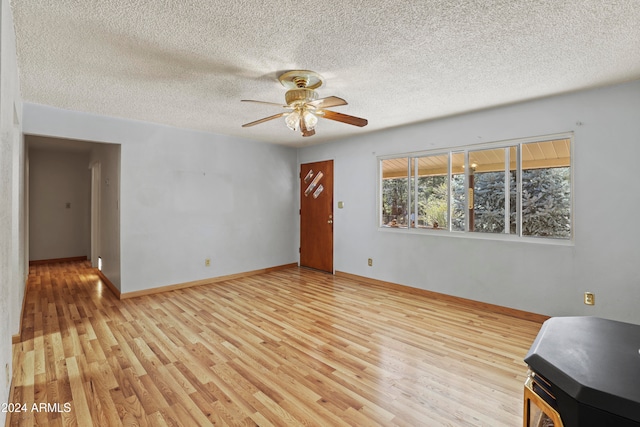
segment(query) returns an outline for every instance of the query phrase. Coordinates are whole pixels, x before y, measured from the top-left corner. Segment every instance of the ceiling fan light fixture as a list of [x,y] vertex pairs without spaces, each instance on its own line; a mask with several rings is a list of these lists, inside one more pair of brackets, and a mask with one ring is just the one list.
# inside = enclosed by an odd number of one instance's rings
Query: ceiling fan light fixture
[[309,111],[306,108],[302,115],[302,117],[305,123],[306,128],[310,130],[314,129],[318,121],[318,119],[316,115]]
[[288,128],[294,131],[298,131],[300,126],[300,119],[301,119],[300,115],[298,111],[294,111],[285,116],[285,122]]
[[298,108],[285,116],[285,122],[288,128],[294,131],[298,131],[305,128],[308,132],[314,130],[316,125],[318,121],[318,117],[306,108],[302,107]]

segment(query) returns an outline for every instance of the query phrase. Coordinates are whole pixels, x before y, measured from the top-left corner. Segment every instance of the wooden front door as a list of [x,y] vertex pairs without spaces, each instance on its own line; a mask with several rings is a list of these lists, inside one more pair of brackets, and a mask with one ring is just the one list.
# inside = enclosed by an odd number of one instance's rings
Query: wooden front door
[[333,160],[310,163],[301,165],[300,184],[300,265],[323,271],[333,273]]

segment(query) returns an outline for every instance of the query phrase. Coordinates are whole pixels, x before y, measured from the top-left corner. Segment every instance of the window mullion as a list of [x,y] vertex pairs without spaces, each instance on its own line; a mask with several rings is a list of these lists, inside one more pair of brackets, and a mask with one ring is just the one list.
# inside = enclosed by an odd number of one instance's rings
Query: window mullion
[[412,172],[411,174],[412,169],[411,167],[413,158],[408,156],[407,161],[407,211],[405,220],[406,222],[406,229],[411,228],[409,223],[410,219],[410,214],[412,206],[412,189],[411,182]]
[[465,224],[464,231],[469,233],[470,229],[470,217],[469,213],[470,209],[470,202],[469,197],[470,193],[469,188],[470,183],[469,162],[469,154],[468,150],[464,150],[464,169],[465,173],[464,182],[464,192],[465,220]]
[[504,234],[510,234],[510,170],[510,147],[505,147],[505,157],[504,170],[505,168],[504,177],[504,192],[505,196],[504,219]]
[[522,236],[522,170],[522,144],[517,144],[516,161],[516,233],[518,236]]
[[414,189],[413,198],[414,202],[413,207],[413,220],[410,216],[409,221],[409,228],[413,228],[417,226],[418,216],[418,188],[419,166],[419,158],[413,158],[414,164]]
[[453,224],[452,220],[453,216],[452,211],[452,197],[453,199],[451,180],[452,182],[453,170],[453,159],[452,161],[453,152],[450,151],[448,154],[448,160],[447,177],[446,181],[447,185],[447,229],[449,232],[453,231]]

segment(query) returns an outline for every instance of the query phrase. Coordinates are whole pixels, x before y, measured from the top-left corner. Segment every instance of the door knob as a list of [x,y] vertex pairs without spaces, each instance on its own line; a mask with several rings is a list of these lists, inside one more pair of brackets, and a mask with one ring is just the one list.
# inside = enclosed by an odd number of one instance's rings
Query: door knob
[[328,220],[328,223],[331,224],[334,222],[332,220]]

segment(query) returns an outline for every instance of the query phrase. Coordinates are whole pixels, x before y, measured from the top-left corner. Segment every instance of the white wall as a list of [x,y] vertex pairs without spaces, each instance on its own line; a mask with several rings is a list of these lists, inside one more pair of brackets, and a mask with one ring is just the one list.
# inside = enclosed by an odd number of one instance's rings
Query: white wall
[[56,151],[49,149],[31,149],[29,151],[29,207],[30,211],[29,226],[29,260],[42,260],[90,255],[90,187],[89,152]]
[[[5,371],[12,372],[12,335],[18,334],[20,312],[24,293],[26,274],[25,248],[24,241],[25,232],[24,213],[24,160],[25,156],[24,143],[21,135],[22,103],[19,91],[19,81],[15,48],[15,37],[9,0],[2,0],[0,7],[0,402],[8,402],[10,384],[5,375]],[[6,414],[0,411],[0,425],[5,423]]]
[[[120,288],[123,293],[248,271],[297,262],[296,222],[296,151],[290,148],[223,136],[128,120],[104,117],[68,111],[25,102],[24,132],[28,134],[121,144],[120,175]],[[205,258],[211,258],[212,267],[205,267]]]
[[[103,260],[102,271],[117,288],[121,290],[120,229],[120,144],[92,144],[91,157],[91,163],[96,162],[100,164],[99,213],[99,241],[98,256]],[[93,260],[92,265],[97,265],[97,261]]]
[[[547,315],[593,315],[640,324],[640,275],[638,267],[640,256],[640,228],[635,217],[640,210],[640,202],[637,163],[640,158],[640,80],[630,83],[565,95],[428,122],[301,149],[299,153],[299,163],[328,159],[335,159],[335,201],[345,201],[344,209],[335,209],[335,270]],[[575,138],[574,164],[575,242],[568,246],[523,242],[514,242],[418,234],[412,234],[406,230],[378,230],[376,200],[377,156],[559,133],[573,130]],[[582,301],[584,291],[596,292],[596,306],[585,306]],[[368,257],[375,259],[373,267],[366,266]]]

